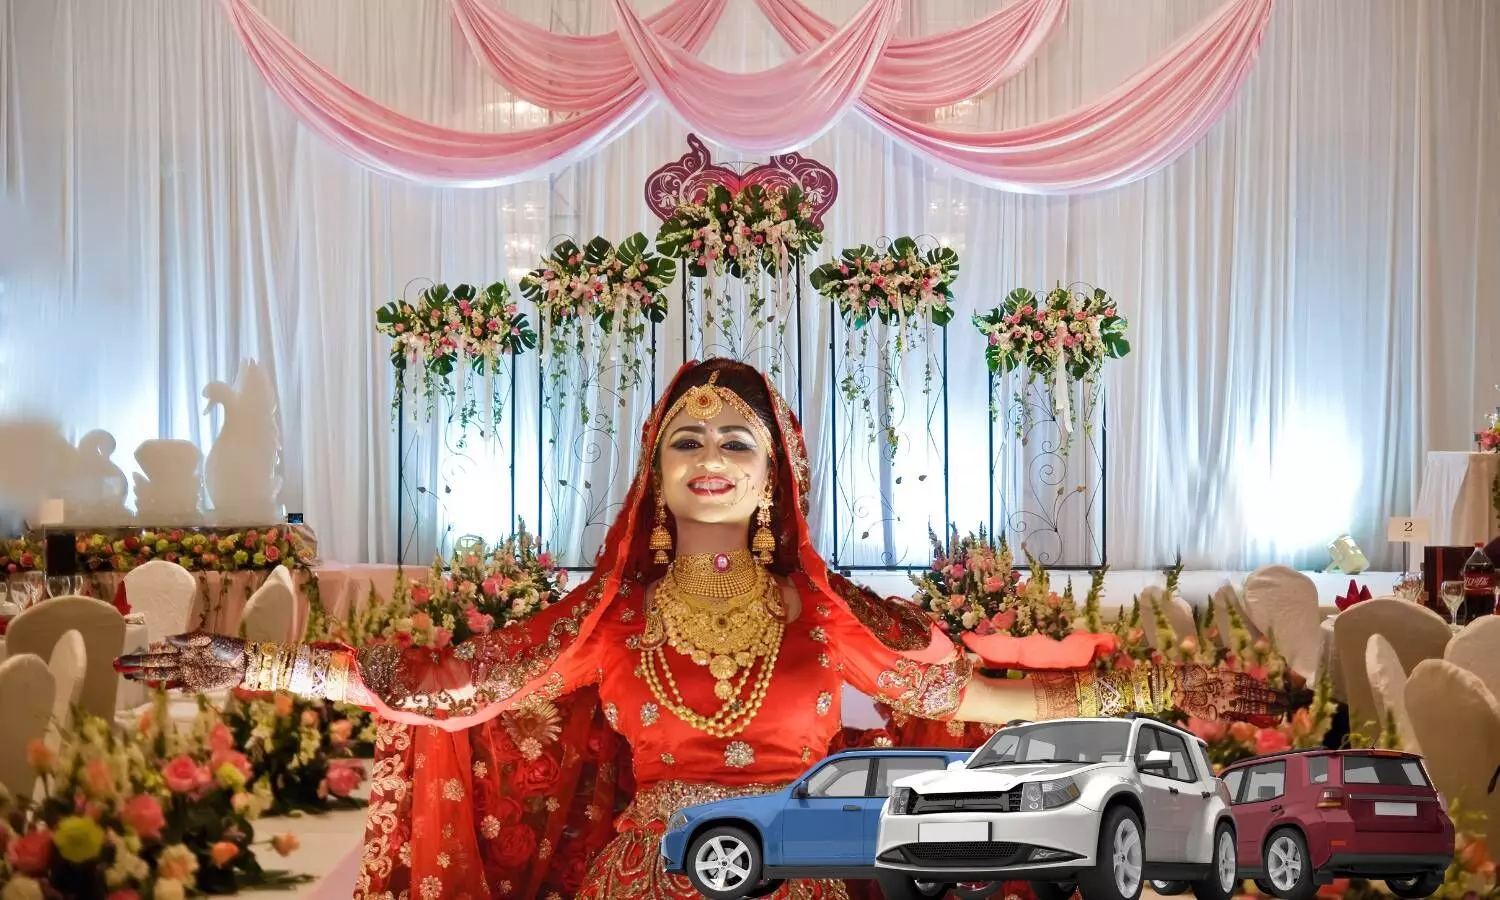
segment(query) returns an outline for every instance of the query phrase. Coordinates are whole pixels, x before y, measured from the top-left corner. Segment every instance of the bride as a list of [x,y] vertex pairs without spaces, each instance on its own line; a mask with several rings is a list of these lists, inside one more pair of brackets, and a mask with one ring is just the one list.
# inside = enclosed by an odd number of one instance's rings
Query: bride
[[[170,638],[166,646],[116,663],[128,676],[200,693],[232,686],[358,703],[383,718],[358,897],[475,897],[692,898],[698,896],[684,878],[663,873],[658,843],[667,818],[684,806],[781,788],[824,756],[841,727],[840,692],[846,683],[903,714],[927,719],[999,724],[1013,720],[1174,708],[1201,718],[1238,718],[1266,714],[1274,694],[1246,677],[1195,666],[1166,667],[1119,677],[1083,673],[1033,673],[1025,680],[987,679],[915,606],[882,599],[830,571],[810,543],[806,518],[810,471],[800,426],[768,380],[744,363],[714,359],[681,367],[644,427],[637,473],[588,582],[521,626],[501,629],[446,649],[250,643],[204,632]],[[538,775],[517,762],[515,722],[556,704],[581,704],[609,725],[565,735],[563,770]],[[793,881],[772,897],[847,898],[840,881]],[[543,829],[516,830],[521,812],[542,814]]]

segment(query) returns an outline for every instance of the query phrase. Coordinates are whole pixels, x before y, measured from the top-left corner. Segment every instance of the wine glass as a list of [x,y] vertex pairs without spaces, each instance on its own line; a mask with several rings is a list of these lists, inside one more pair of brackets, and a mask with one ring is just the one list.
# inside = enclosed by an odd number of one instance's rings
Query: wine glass
[[69,595],[72,591],[74,579],[70,576],[62,575],[49,575],[46,579],[46,593],[49,598],[56,598]]
[[1456,628],[1461,626],[1457,619],[1457,614],[1465,599],[1464,590],[1464,582],[1460,580],[1450,580],[1441,582],[1439,593],[1440,597],[1448,608],[1450,612],[1450,620]]

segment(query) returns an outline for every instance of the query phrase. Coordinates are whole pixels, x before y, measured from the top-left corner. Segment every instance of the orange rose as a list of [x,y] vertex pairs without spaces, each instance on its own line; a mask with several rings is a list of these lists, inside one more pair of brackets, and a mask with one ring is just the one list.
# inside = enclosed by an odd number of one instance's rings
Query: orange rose
[[46,744],[42,738],[34,738],[28,743],[26,755],[28,764],[36,771],[41,772],[49,771],[56,762],[56,755]]
[[294,704],[294,700],[290,695],[279,693],[275,695],[273,702],[274,706],[274,711],[277,717],[287,717],[291,715]]
[[1489,856],[1486,841],[1484,837],[1468,835],[1457,853],[1459,864],[1466,873],[1478,873],[1493,865]]
[[1247,722],[1235,722],[1229,726],[1229,736],[1238,743],[1243,744],[1250,744],[1257,736],[1258,730],[1256,726]]
[[300,839],[294,834],[290,833],[278,834],[271,839],[271,845],[276,853],[284,857],[289,855],[300,848]]
[[220,841],[213,844],[210,849],[210,855],[214,865],[221,868],[226,866],[239,856],[240,848],[235,844],[228,841]]

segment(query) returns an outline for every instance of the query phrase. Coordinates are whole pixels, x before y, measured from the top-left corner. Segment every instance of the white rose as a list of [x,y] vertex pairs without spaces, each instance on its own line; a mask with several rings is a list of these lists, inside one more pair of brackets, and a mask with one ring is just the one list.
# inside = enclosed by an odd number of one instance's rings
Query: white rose
[[0,900],[43,900],[43,894],[40,884],[32,878],[21,875],[15,875],[6,885],[4,889],[0,894]]
[[175,879],[161,879],[155,884],[153,892],[154,900],[185,900],[186,894],[183,884]]

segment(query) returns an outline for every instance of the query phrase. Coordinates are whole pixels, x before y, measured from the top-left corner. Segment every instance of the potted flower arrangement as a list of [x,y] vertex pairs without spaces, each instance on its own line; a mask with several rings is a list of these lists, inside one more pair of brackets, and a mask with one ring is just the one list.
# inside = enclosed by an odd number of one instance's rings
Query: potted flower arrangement
[[[749,333],[757,334],[774,323],[779,338],[787,327],[793,293],[788,280],[797,265],[821,246],[823,236],[812,205],[800,188],[753,184],[732,190],[724,185],[711,185],[701,197],[681,204],[657,231],[656,246],[659,254],[683,261],[687,274],[705,280],[702,287],[705,304],[703,330],[716,330],[731,347],[736,343],[735,328],[744,324],[747,332],[740,344],[752,344]],[[727,278],[739,280],[747,290],[744,311],[733,308]],[[774,285],[769,298],[762,287],[762,274],[770,277]],[[778,355],[773,355],[772,376],[779,374]],[[693,317],[691,302],[685,314]]]
[[[1114,651],[1118,643],[1114,634],[1076,629],[1079,612],[1070,584],[1061,595],[1052,590],[1046,570],[1033,561],[1028,578],[1020,577],[1004,535],[996,543],[983,530],[960,538],[954,529],[946,545],[930,533],[935,557],[930,568],[912,578],[916,588],[913,600],[937,620],[939,627],[958,638],[991,670],[1082,669]],[[1084,610],[1098,610],[1104,573],[1097,571]]]
[[[899,237],[883,252],[867,245],[842,250],[839,259],[821,265],[809,275],[813,288],[834,304],[848,328],[850,357],[854,356],[855,334],[860,338],[859,357],[870,361],[870,332],[865,327],[876,321],[894,331],[891,340],[881,343],[880,366],[884,371],[885,409],[889,409],[899,382],[899,374],[905,355],[919,343],[931,347],[931,327],[945,327],[954,317],[952,285],[959,273],[959,257],[951,247],[937,246],[923,252],[913,237]],[[841,379],[841,389],[847,401],[859,400],[867,416],[874,420],[869,396],[862,386],[868,381],[851,368]],[[897,449],[898,436],[887,418],[880,429],[890,453]],[[930,351],[924,369],[924,394],[930,391],[933,370]]]
[[1085,407],[1079,414],[1086,429],[1098,385],[1097,381],[1105,360],[1127,356],[1130,347],[1125,335],[1128,321],[1118,313],[1116,302],[1102,289],[1058,286],[1042,297],[1023,287],[1012,290],[1000,307],[973,317],[974,325],[987,337],[986,360],[990,372],[1001,377],[1015,371],[1023,371],[1026,383],[1012,400],[1019,408],[1018,437],[1026,438],[1033,416],[1022,392],[1040,381],[1051,395],[1051,407],[1066,435],[1072,432],[1074,415],[1069,397],[1074,384],[1082,381],[1087,387]]
[[319,813],[342,808],[354,808],[364,805],[351,795],[367,779],[363,765],[353,758],[358,724],[324,701],[309,701],[286,694],[263,694],[239,690],[233,691],[210,737],[243,748],[253,767],[252,792],[271,798],[267,814],[284,815],[297,811]]
[[[176,900],[192,893],[233,893],[244,887],[291,885],[309,879],[263,869],[252,849],[257,843],[250,821],[259,813],[261,800],[245,789],[252,774],[246,757],[228,745],[210,746],[198,724],[188,732],[156,727],[166,715],[165,702],[143,716],[137,733],[118,733],[108,722],[82,714],[54,750],[41,740],[32,741],[27,757],[42,779],[42,800],[0,796],[0,828],[8,849],[0,864],[0,883],[6,883],[6,897],[77,896]],[[278,852],[289,853],[296,840],[287,834],[269,842]]]
[[[396,299],[376,311],[376,331],[393,339],[390,359],[397,375],[393,412],[406,391],[408,372],[416,372],[419,392],[426,398],[426,413],[430,417],[441,397],[451,403],[457,398],[453,376],[461,373],[464,400],[455,411],[464,430],[479,414],[472,378],[499,375],[504,360],[537,346],[537,337],[526,316],[518,311],[503,281],[481,289],[469,284],[435,284],[421,290],[415,303]],[[503,411],[503,396],[498,379],[491,377],[491,417],[497,421]]]
[[[559,395],[574,359],[579,361],[586,384],[594,372],[619,362],[621,366],[621,390],[640,384],[645,375],[645,361],[655,350],[642,342],[648,324],[662,323],[668,311],[665,289],[676,277],[676,261],[650,252],[645,234],[637,232],[616,244],[597,236],[580,249],[572,240],[561,240],[537,267],[521,278],[519,285],[523,296],[537,304],[542,333],[542,351],[548,363],[550,379]],[[578,404],[584,425],[595,416],[581,398]]]

